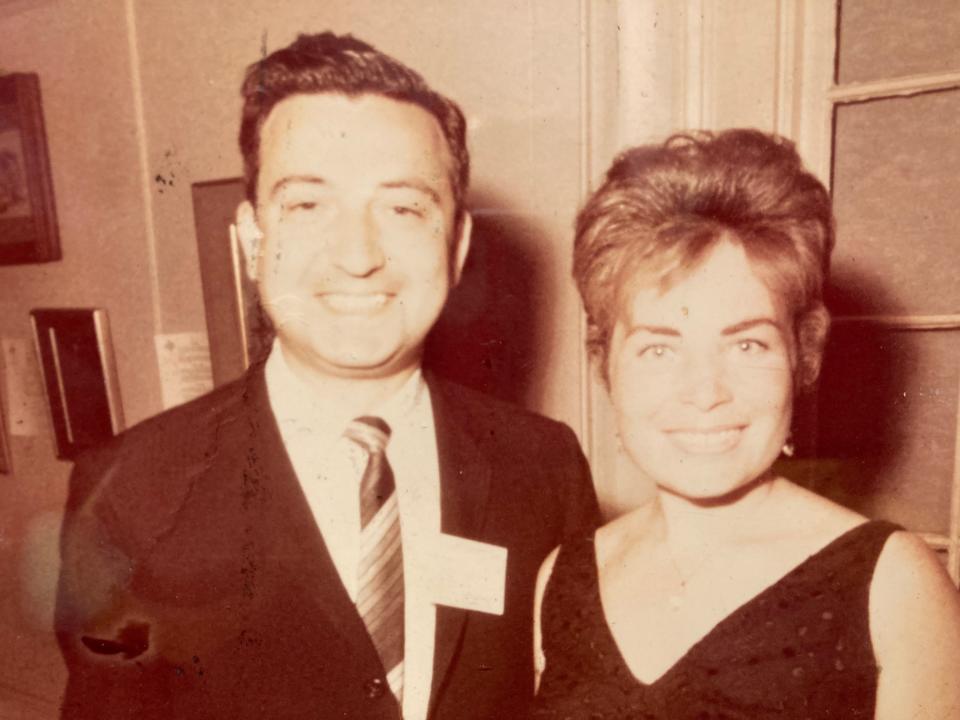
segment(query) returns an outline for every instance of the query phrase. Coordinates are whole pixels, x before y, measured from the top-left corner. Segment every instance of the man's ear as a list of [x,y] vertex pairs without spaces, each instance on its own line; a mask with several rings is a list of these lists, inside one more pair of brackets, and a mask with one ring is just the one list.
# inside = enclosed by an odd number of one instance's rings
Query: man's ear
[[472,217],[469,212],[464,211],[460,224],[459,231],[454,239],[454,244],[452,250],[452,262],[451,285],[455,286],[459,283],[468,253],[472,237]]
[[250,201],[245,200],[238,205],[236,212],[235,236],[242,250],[244,259],[244,266],[248,277],[254,282],[257,278],[257,268],[263,235],[257,222],[255,211]]

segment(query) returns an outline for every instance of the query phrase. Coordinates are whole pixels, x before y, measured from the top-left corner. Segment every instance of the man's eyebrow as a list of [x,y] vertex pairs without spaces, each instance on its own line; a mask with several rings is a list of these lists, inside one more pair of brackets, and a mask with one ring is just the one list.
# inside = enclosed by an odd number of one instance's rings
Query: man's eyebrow
[[292,175],[281,178],[273,184],[270,190],[270,196],[274,197],[283,189],[291,184],[300,183],[315,185],[326,185],[326,180],[320,176],[306,175]]
[[743,320],[727,327],[723,329],[721,334],[725,336],[734,335],[761,325],[768,325],[778,330],[782,330],[780,323],[769,317],[757,317]]
[[427,195],[435,205],[442,205],[439,192],[427,182],[416,179],[405,179],[380,183],[380,188],[391,189],[411,189]]
[[682,335],[680,331],[674,328],[667,326],[663,326],[640,324],[634,324],[629,327],[629,334],[633,334],[637,332],[645,332],[650,334],[674,337],[681,337]]

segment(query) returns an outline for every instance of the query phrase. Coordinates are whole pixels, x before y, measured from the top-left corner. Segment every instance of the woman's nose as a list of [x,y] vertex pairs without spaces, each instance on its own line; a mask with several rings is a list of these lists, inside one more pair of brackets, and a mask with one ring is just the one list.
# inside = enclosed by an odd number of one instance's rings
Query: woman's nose
[[694,406],[701,411],[706,412],[731,400],[733,396],[726,376],[726,372],[719,358],[710,357],[698,359],[687,363],[681,383],[681,400]]

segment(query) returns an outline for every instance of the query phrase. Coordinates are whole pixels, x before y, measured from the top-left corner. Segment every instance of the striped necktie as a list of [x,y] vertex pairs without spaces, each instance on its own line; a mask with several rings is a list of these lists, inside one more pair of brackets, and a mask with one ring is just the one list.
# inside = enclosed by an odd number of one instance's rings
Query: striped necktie
[[360,484],[360,504],[361,526],[356,605],[384,667],[387,681],[398,702],[402,699],[404,644],[404,586],[400,523],[394,477],[386,457],[385,448],[390,436],[390,427],[381,418],[365,416],[353,420],[343,434],[366,451],[367,461]]

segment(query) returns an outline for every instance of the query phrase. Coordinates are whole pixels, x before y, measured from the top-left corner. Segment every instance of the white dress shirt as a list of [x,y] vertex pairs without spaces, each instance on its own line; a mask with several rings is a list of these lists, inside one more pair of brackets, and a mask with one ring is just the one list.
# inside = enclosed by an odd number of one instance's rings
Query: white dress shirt
[[[385,452],[394,474],[398,498],[404,566],[405,608],[404,681],[402,707],[404,720],[426,720],[432,677],[436,614],[430,590],[431,583],[426,553],[440,532],[440,489],[435,426],[428,389],[419,368],[400,390],[381,407],[367,413],[383,418],[393,431]],[[348,421],[294,375],[284,358],[278,342],[274,343],[265,370],[269,401],[292,465],[348,596],[356,602],[360,536],[360,512],[359,487],[363,450],[342,435]]]

